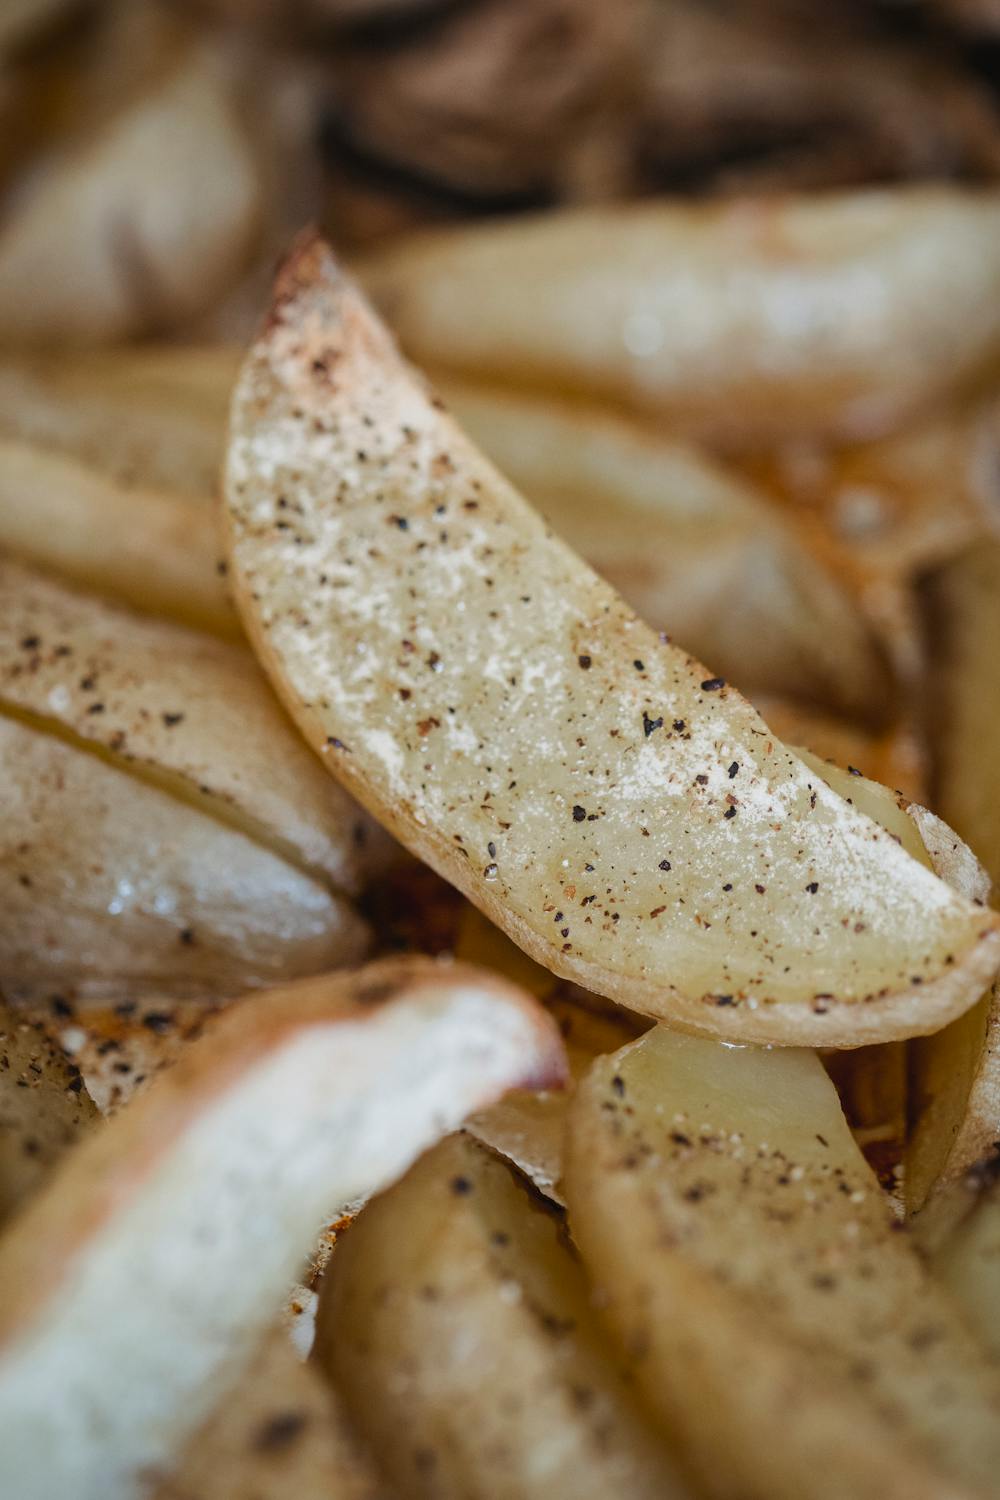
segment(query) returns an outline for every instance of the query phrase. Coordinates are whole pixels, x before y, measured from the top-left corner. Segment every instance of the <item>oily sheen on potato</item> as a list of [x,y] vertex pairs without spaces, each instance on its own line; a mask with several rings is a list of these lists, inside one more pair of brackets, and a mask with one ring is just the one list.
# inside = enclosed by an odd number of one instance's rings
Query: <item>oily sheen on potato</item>
[[400,356],[387,332],[321,240],[302,240],[280,275],[268,324],[245,362],[234,396],[224,504],[226,543],[236,598],[259,658],[306,737],[346,786],[416,853],[449,878],[536,960],[600,993],[693,1030],[762,1041],[850,1045],[929,1031],[974,1003],[997,967],[999,919],[953,892],[783,746],[748,704],[711,670],[641,623],[476,450]]

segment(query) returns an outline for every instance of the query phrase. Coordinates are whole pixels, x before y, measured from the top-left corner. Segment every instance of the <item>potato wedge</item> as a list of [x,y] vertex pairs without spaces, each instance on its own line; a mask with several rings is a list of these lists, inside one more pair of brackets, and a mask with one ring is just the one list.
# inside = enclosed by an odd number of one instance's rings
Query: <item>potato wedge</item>
[[337,1249],[321,1290],[314,1357],[329,1371],[349,1412],[400,1494],[444,1500],[531,1500],[632,1495],[661,1500],[684,1494],[666,1453],[636,1411],[592,1311],[588,1284],[552,1213],[530,1197],[505,1164],[460,1135],[440,1144],[385,1196],[368,1205]]
[[163,489],[201,499],[215,494],[224,446],[224,410],[221,414],[166,386],[145,388],[120,376],[116,385],[105,371],[111,364],[109,355],[100,363],[95,356],[90,368],[58,359],[0,362],[0,434],[6,443],[28,444],[76,460],[127,487]]
[[457,421],[504,475],[541,510],[554,529],[610,581],[643,620],[670,631],[672,638],[748,692],[759,689],[825,705],[847,715],[872,720],[885,715],[892,689],[873,635],[854,601],[784,525],[763,496],[705,456],[636,423],[558,401],[535,399],[465,382],[444,382],[440,389]]
[[290,727],[247,649],[158,620],[142,619],[99,598],[70,589],[18,563],[0,558],[0,709],[64,737],[249,836],[303,872],[339,891],[357,895],[374,869],[384,864],[389,845],[382,831],[333,784]]
[[916,1254],[897,1232],[887,1204],[848,1130],[833,1087],[815,1056],[799,1051],[733,1049],[658,1027],[616,1055],[596,1062],[571,1104],[565,1183],[574,1238],[606,1301],[607,1317],[644,1397],[673,1431],[708,1495],[756,1494],[797,1499],[994,1493],[1000,1446],[1000,1379],[947,1297],[932,1283]]
[[997,970],[998,919],[955,895],[785,749],[734,689],[639,622],[478,453],[401,360],[386,332],[320,240],[302,240],[280,275],[269,324],[247,358],[234,398],[224,514],[234,596],[258,656],[305,736],[334,772],[404,843],[463,892],[539,963],[587,988],[684,1027],[737,1039],[849,1046],[933,1030],[972,1004]]
[[153,1487],[150,1500],[369,1500],[388,1499],[371,1464],[356,1442],[334,1393],[315,1367],[300,1362],[283,1327],[267,1333],[245,1373],[188,1443],[183,1454],[165,1479]]
[[0,232],[0,318],[5,343],[37,346],[112,341],[176,323],[204,308],[239,270],[253,242],[261,190],[250,146],[233,110],[224,81],[210,58],[195,54],[113,119],[92,140],[48,164],[10,205]]
[[588,208],[424,235],[372,257],[362,270],[366,284],[412,356],[453,370],[624,402],[668,420],[673,429],[732,444],[761,446],[790,435],[862,436],[882,431],[948,393],[1000,352],[1000,195],[952,188],[919,187],[699,205],[655,203]]
[[162,615],[226,637],[239,635],[239,627],[219,564],[213,511],[204,500],[150,488],[126,485],[72,457],[18,441],[0,438],[0,547],[46,569],[146,613]]
[[371,933],[347,900],[237,829],[57,737],[15,720],[0,717],[0,979],[12,1001],[35,1004],[59,997],[95,1003],[128,1002],[143,994],[189,997],[231,996],[245,989],[358,962],[368,951]]
[[81,1138],[98,1118],[96,1107],[84,1088],[81,1071],[37,1023],[28,1020],[0,1001],[0,1226],[40,1187],[68,1147]]
[[47,1500],[67,1489],[83,1500],[129,1500],[140,1493],[143,1475],[167,1462],[238,1378],[322,1222],[342,1204],[385,1186],[427,1145],[509,1086],[557,1083],[563,1067],[557,1031],[534,1003],[510,987],[470,969],[397,959],[338,978],[324,977],[248,1000],[233,1010],[143,1095],[75,1152],[0,1243],[0,1489],[23,1500]]
[[1000,1197],[995,1178],[995,1156],[983,1174],[973,1174],[969,1181],[952,1183],[934,1204],[929,1216],[939,1240],[930,1247],[929,1263],[932,1271],[966,1313],[969,1323],[994,1359],[1000,1361]]

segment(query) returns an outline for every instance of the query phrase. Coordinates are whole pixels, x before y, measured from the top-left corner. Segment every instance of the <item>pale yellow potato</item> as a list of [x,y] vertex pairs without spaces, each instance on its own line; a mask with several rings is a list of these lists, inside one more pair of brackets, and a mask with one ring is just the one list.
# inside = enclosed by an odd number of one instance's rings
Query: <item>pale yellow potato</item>
[[224,80],[214,59],[195,53],[111,120],[94,136],[46,163],[9,203],[0,232],[0,321],[4,343],[37,346],[114,341],[183,320],[206,307],[240,270],[254,242],[261,188],[250,144],[233,108]]
[[338,967],[362,959],[370,941],[367,927],[347,900],[237,829],[57,737],[0,716],[0,981],[12,1000],[41,1002],[54,995],[124,1002],[144,993],[171,995],[231,995],[243,989]]
[[125,488],[166,490],[202,500],[216,492],[223,452],[225,416],[197,397],[152,384],[145,389],[140,378],[105,374],[113,356],[95,356],[86,364],[53,357],[43,361],[0,361],[0,435],[6,448],[15,444],[28,445],[81,461],[88,469],[101,471]]
[[255,840],[305,874],[345,893],[358,894],[373,870],[385,862],[389,846],[384,834],[329,778],[293,730],[245,646],[214,639],[166,621],[141,618],[92,595],[79,592],[8,559],[0,559],[0,706],[54,733],[65,735]]
[[640,623],[608,586],[559,541],[435,404],[321,240],[306,238],[282,271],[268,325],[248,357],[234,396],[224,518],[233,592],[255,650],[301,730],[338,778],[414,852],[458,887],[537,962],[586,988],[689,1029],[745,1040],[849,1046],[932,1031],[972,1005],[997,970],[997,918],[952,892],[776,740],[746,702],[708,669]]
[[663,1500],[684,1495],[667,1453],[641,1418],[594,1316],[588,1283],[555,1218],[502,1163],[467,1138],[452,1137],[419,1162],[391,1192],[367,1206],[335,1252],[321,1290],[314,1356],[331,1374],[349,1413],[399,1494],[447,1500],[601,1500],[618,1495]]
[[[224,343],[177,343],[160,341],[110,348],[71,351],[45,363],[45,374],[50,377],[57,367],[60,389],[73,393],[99,392],[102,397],[124,402],[138,395],[144,410],[167,404],[173,415],[198,416],[204,426],[216,423],[221,445],[231,391],[237,377],[242,356],[242,346]],[[221,446],[215,468],[221,459]]]
[[891,684],[870,628],[850,595],[810,554],[758,491],[694,449],[663,438],[652,429],[596,410],[462,382],[444,382],[441,392],[460,425],[506,477],[542,512],[551,525],[615,587],[643,620],[669,631],[673,639],[749,692],[758,690],[802,698],[866,720],[882,718],[891,699]]
[[239,627],[219,564],[214,514],[205,499],[124,483],[74,457],[16,440],[0,438],[0,548],[146,613],[161,614],[226,637],[239,634]]
[[470,1118],[465,1127],[472,1136],[514,1164],[547,1198],[563,1204],[562,1180],[567,1112],[575,1082],[585,1074],[596,1057],[616,1050],[640,1033],[633,1014],[622,1010],[618,1017],[589,1010],[566,994],[547,999],[546,1008],[558,1024],[566,1049],[570,1078],[566,1088],[555,1091],[533,1092],[513,1091],[485,1111]]
[[936,186],[699,204],[653,202],[590,208],[423,234],[371,257],[363,268],[364,280],[412,356],[453,370],[627,403],[700,437],[756,447],[792,435],[864,436],[882,431],[947,394],[1000,352],[1000,194]]
[[165,1479],[151,1487],[150,1500],[373,1500],[389,1500],[372,1465],[355,1440],[339,1402],[316,1368],[300,1361],[283,1327],[267,1333],[249,1367],[187,1444]]
[[898,1232],[888,1205],[849,1132],[833,1087],[815,1056],[803,1051],[736,1049],[658,1028],[619,1053],[596,1063],[571,1105],[565,1184],[573,1233],[639,1392],[670,1429],[707,1495],[760,1494],[778,1500],[836,1500],[994,1494],[1000,1453],[1000,1379],[948,1297],[935,1287],[914,1250]]
[[325,976],[242,1001],[145,1092],[73,1153],[0,1242],[0,1489],[23,1500],[47,1500],[70,1491],[79,1500],[139,1500],[149,1474],[167,1466],[245,1370],[321,1224],[345,1204],[388,1186],[428,1146],[509,1087],[555,1084],[564,1070],[558,1034],[537,1004],[512,987],[468,968],[400,958],[344,976]]
[[39,1023],[25,1018],[0,1000],[0,1226],[38,1190],[67,1149],[84,1136],[99,1117],[95,1106],[84,1087],[81,1071],[51,1039]]
[[995,1181],[995,1157],[980,1179],[975,1176],[967,1183],[953,1183],[932,1211],[932,1217],[938,1211],[941,1222],[937,1227],[948,1226],[939,1243],[931,1246],[930,1265],[933,1273],[947,1289],[967,1315],[970,1325],[995,1360],[1000,1361],[1000,1192]]

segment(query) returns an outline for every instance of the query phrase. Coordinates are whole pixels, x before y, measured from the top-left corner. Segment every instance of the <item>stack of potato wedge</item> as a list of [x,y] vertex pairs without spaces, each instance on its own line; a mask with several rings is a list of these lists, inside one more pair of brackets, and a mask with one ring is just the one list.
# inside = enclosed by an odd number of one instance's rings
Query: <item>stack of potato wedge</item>
[[1000,858],[994,742],[1000,729],[1000,198],[989,192],[902,189],[798,199],[580,210],[427,235],[350,267],[311,230],[290,248],[252,342],[91,346],[84,312],[57,329],[65,350],[25,352],[0,330],[0,825],[0,1492],[28,1500],[288,1500],[500,1500],[633,1494],[682,1500],[982,1500],[1000,1493],[1000,1251],[995,1155],[1000,1137],[1000,915],[990,903]]

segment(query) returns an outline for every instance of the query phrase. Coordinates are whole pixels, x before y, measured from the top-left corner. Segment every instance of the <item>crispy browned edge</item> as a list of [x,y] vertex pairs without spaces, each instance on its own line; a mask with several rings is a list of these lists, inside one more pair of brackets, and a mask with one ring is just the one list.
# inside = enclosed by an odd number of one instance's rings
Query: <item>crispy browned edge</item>
[[0,1247],[0,1352],[54,1295],[76,1259],[141,1188],[178,1136],[191,1129],[197,1118],[257,1064],[299,1032],[317,1027],[364,1023],[396,1001],[431,999],[468,986],[524,1012],[537,1044],[522,1074],[510,1086],[531,1089],[561,1087],[567,1079],[565,1054],[555,1021],[528,995],[500,977],[468,965],[442,963],[418,955],[381,959],[356,970],[314,977],[247,997],[222,1014],[178,1061],[126,1109],[86,1141],[17,1220]]
[[[968,1009],[996,975],[1000,956],[1000,916],[984,908],[982,925],[961,962],[921,988],[917,1015],[910,990],[881,1000],[877,1008],[855,1002],[830,1008],[819,1026],[813,1013],[796,1002],[777,1003],[758,1010],[727,1010],[725,1028],[706,1023],[707,1008],[668,985],[634,975],[614,973],[593,962],[559,957],[523,920],[513,917],[453,858],[453,851],[431,828],[415,833],[405,819],[373,801],[366,780],[341,757],[334,773],[354,798],[394,836],[477,906],[541,966],[634,1010],[699,1035],[743,1043],[849,1048],[932,1033]],[[394,340],[319,230],[309,226],[298,235],[277,272],[270,307],[253,346],[260,350],[273,330],[284,325],[286,309],[321,280],[346,298],[339,314],[352,339],[379,357],[402,358]],[[296,698],[246,596],[236,583],[233,595],[251,646],[291,718],[329,767],[324,729]],[[231,546],[232,525],[227,504],[221,502],[222,532]],[[441,401],[431,394],[443,421],[452,422]],[[428,388],[420,371],[406,365],[414,380]]]

